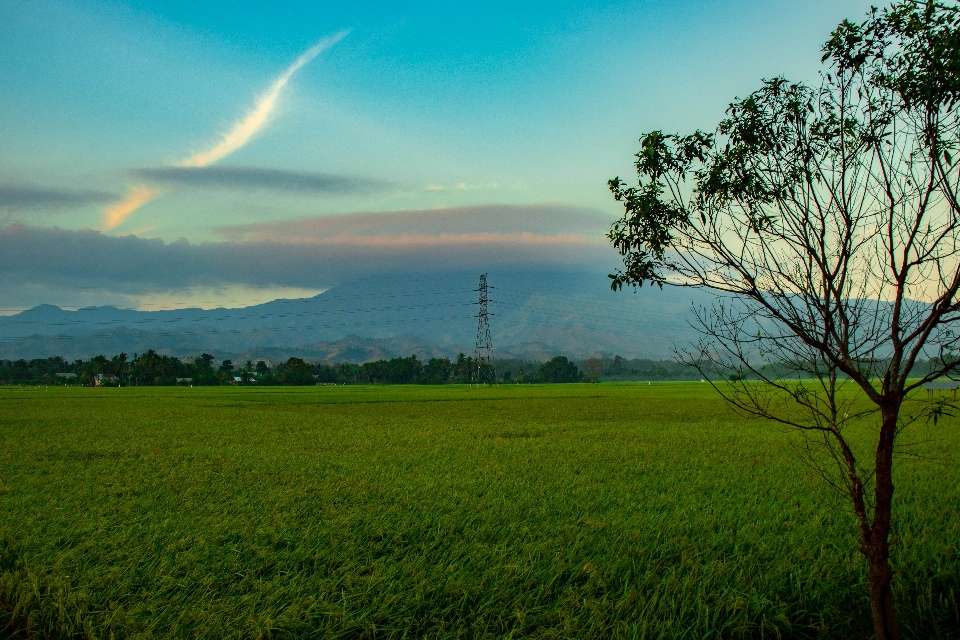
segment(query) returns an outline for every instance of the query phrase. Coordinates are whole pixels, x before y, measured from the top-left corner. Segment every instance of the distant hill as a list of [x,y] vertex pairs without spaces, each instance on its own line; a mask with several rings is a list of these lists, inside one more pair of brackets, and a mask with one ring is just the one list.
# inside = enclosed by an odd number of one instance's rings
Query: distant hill
[[[221,359],[280,358],[295,355],[314,360],[359,362],[414,353],[421,357],[454,356],[459,352],[472,353],[476,335],[476,273],[445,273],[344,283],[313,298],[276,301],[238,309],[143,311],[98,307],[70,311],[43,304],[13,316],[0,317],[0,358],[11,359],[60,355],[69,359],[105,354],[141,352],[151,348],[163,354],[184,357],[206,351]],[[710,304],[711,297],[696,290],[648,287],[636,292],[611,292],[604,273],[561,271],[507,271],[489,273],[491,322],[495,354],[538,360],[561,354],[580,359],[599,354],[617,354],[630,358],[669,358],[673,343],[686,343],[697,337],[688,324],[691,304]]]

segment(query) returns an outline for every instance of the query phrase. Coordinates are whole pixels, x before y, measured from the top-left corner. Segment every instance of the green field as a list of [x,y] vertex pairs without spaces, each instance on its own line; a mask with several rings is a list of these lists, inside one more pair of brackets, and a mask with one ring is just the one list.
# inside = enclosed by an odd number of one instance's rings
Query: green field
[[[569,638],[870,637],[865,568],[856,549],[852,515],[791,452],[792,432],[733,414],[704,383],[497,387],[118,388],[0,388],[0,626],[2,635],[66,637]],[[897,460],[896,598],[907,638],[960,637],[960,468],[960,419],[948,419],[907,430],[917,455]]]

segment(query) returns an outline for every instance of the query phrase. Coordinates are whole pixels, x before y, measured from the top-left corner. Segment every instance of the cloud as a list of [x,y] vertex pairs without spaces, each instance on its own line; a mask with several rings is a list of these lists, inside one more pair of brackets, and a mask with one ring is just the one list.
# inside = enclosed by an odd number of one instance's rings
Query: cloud
[[76,190],[26,185],[0,185],[0,211],[58,211],[67,210],[111,200],[115,195],[106,192],[87,190]]
[[293,74],[323,51],[330,48],[347,35],[349,31],[342,31],[332,36],[324,39],[305,52],[277,78],[248,114],[236,122],[229,131],[223,134],[219,142],[206,151],[195,154],[176,164],[182,167],[205,167],[223,158],[246,144],[254,134],[264,126],[275,107],[277,99]]
[[455,248],[461,246],[495,245],[500,246],[512,245],[521,246],[578,244],[583,245],[598,245],[600,241],[578,234],[539,234],[527,232],[501,233],[487,232],[457,234],[447,233],[432,234],[428,233],[417,233],[362,235],[343,234],[329,238],[305,238],[287,240],[292,244],[311,244],[321,246],[387,247],[440,247]]
[[500,187],[498,183],[483,184],[468,184],[462,182],[452,186],[434,185],[429,185],[424,189],[427,191],[469,191],[495,189],[499,189]]
[[603,264],[605,269],[616,263],[616,255],[605,240],[576,233],[546,233],[542,231],[474,231],[448,232],[408,230],[401,232],[314,234],[306,239],[254,237],[195,244],[182,240],[170,243],[131,236],[114,237],[92,230],[79,231],[18,225],[0,229],[0,287],[48,286],[68,291],[84,288],[107,292],[129,293],[183,290],[190,287],[238,284],[261,287],[276,286],[322,288],[355,278],[384,274],[515,267],[565,267]]
[[162,190],[143,186],[135,186],[130,188],[127,195],[121,200],[109,206],[104,209],[105,218],[104,225],[104,231],[112,230],[124,222],[129,216],[134,211],[155,198],[162,193]]
[[312,242],[336,240],[344,243],[350,237],[354,243],[373,242],[365,239],[380,236],[408,239],[419,235],[425,238],[472,236],[479,242],[496,234],[504,238],[528,233],[528,241],[534,236],[575,236],[590,240],[599,239],[609,226],[612,219],[593,209],[555,204],[535,205],[486,205],[439,209],[347,214],[316,217],[299,220],[226,226],[215,230],[222,238],[235,241]]
[[[274,109],[281,92],[295,72],[313,59],[321,52],[333,46],[350,32],[345,30],[322,40],[306,51],[276,79],[265,94],[259,99],[254,107],[246,116],[235,122],[232,128],[221,136],[221,140],[208,150],[193,155],[177,163],[177,167],[205,167],[227,156],[247,143],[255,133],[265,125]],[[104,209],[105,221],[104,230],[109,231],[123,223],[136,209],[150,201],[160,194],[161,190],[151,190],[144,187],[133,187],[127,197],[121,201]]]
[[395,186],[387,182],[332,174],[290,171],[252,167],[213,167],[163,167],[136,169],[131,173],[139,179],[160,183],[205,188],[262,189],[331,194],[360,194],[385,191]]

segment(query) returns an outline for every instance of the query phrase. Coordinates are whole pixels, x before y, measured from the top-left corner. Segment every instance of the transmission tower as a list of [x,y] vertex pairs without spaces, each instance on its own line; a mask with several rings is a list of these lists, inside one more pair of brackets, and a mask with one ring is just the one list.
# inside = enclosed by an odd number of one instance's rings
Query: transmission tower
[[488,301],[489,303],[488,289],[487,278],[487,274],[481,274],[478,288],[479,296],[478,328],[477,333],[475,359],[477,367],[476,374],[476,380],[478,384],[488,383],[493,384],[496,380],[493,356],[493,348],[489,323]]

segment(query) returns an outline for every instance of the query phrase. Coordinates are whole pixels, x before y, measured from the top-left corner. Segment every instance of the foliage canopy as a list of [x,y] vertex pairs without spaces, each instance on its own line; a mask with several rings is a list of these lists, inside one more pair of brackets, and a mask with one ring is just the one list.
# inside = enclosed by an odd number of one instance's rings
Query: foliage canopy
[[[745,98],[734,101],[714,131],[679,135],[653,131],[642,138],[635,164],[639,180],[633,187],[616,178],[608,184],[625,211],[608,236],[624,259],[624,269],[611,275],[613,289],[646,284],[703,287],[721,296],[714,308],[698,310],[696,323],[704,339],[679,355],[712,380],[728,380],[716,388],[740,410],[798,428],[807,436],[804,458],[852,500],[862,550],[871,569],[872,607],[877,638],[899,638],[890,589],[889,549],[895,444],[904,427],[930,409],[904,410],[909,392],[960,367],[956,354],[960,280],[960,152],[960,14],[956,3],[907,1],[871,12],[863,23],[842,22],[823,47],[824,72],[818,88],[773,77]],[[857,455],[847,439],[846,427],[852,420],[877,415],[876,445],[872,456]],[[786,363],[795,380],[770,374],[769,362]],[[931,358],[937,365],[919,372],[916,365]],[[859,396],[868,398],[870,406],[858,405]],[[839,392],[850,385],[858,394]],[[817,385],[797,382],[812,377]]]

